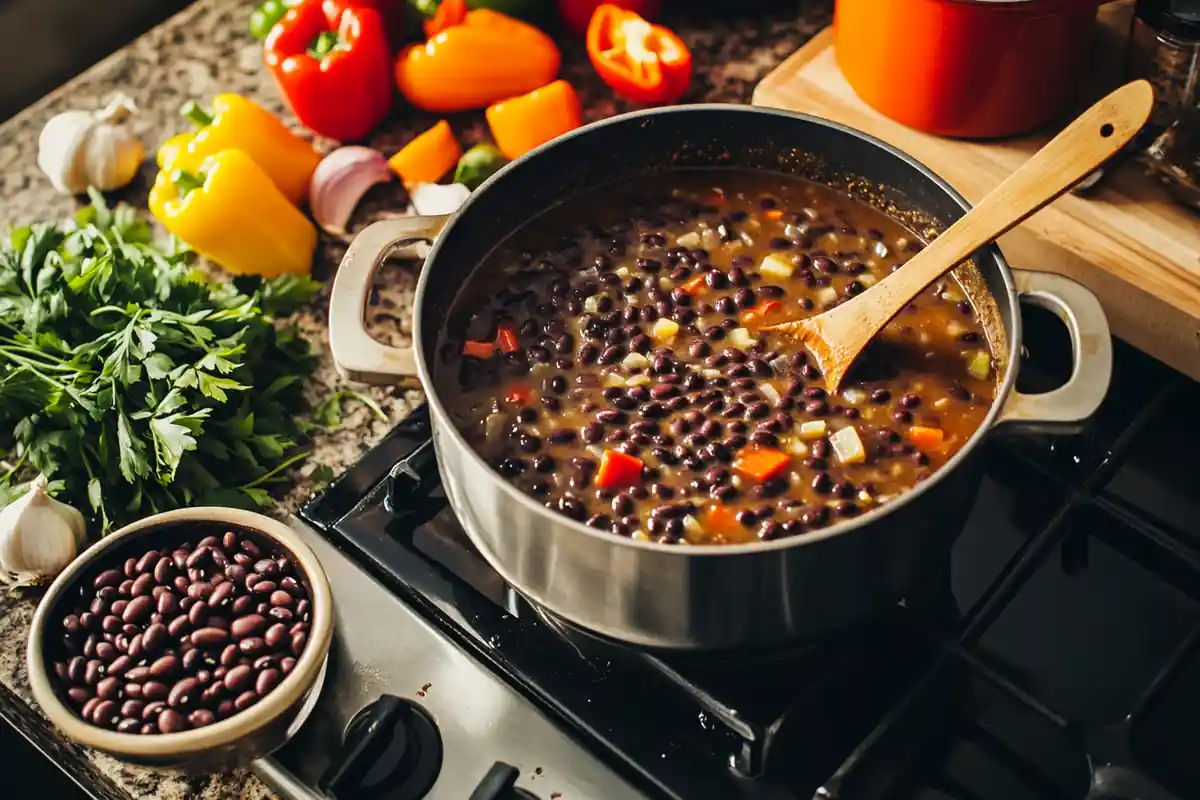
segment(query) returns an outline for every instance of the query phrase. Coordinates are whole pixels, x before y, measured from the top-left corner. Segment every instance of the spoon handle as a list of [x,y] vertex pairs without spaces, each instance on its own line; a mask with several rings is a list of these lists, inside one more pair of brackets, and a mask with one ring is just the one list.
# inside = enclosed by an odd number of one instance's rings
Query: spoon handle
[[[1149,117],[1153,100],[1153,90],[1148,82],[1140,80],[1125,85],[1103,98],[1070,124],[974,207],[900,269],[879,283],[868,295],[875,294],[874,306],[878,309],[893,309],[896,314],[927,286],[982,247],[993,241],[1069,190],[1080,180],[1118,151],[1138,133]],[[892,317],[879,314],[869,321],[877,325],[867,338],[873,337]]]

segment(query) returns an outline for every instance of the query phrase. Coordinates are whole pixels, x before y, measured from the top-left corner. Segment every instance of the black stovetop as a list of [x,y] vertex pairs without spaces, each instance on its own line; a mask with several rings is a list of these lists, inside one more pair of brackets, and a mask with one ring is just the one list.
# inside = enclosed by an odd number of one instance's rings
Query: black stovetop
[[[783,651],[702,655],[656,654],[627,649],[563,627],[516,598],[471,550],[440,494],[424,410],[414,413],[302,514],[478,658],[538,702],[604,759],[627,772],[651,795],[672,798],[813,798],[955,800],[1184,800],[1200,797],[1200,761],[1193,754],[1200,700],[1200,427],[1190,417],[1200,405],[1200,386],[1117,341],[1113,386],[1103,407],[1080,437],[993,437],[984,454],[986,474],[975,508],[952,554],[944,582],[892,609],[871,625],[814,645]],[[1021,373],[1025,390],[1052,388],[1068,373],[1062,329],[1038,312],[1026,316],[1027,355]]]

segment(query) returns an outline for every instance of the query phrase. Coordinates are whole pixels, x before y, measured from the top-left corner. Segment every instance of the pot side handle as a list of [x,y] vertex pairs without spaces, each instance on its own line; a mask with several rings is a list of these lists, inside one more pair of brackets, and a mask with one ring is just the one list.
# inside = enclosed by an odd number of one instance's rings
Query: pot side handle
[[1068,327],[1072,349],[1072,374],[1063,386],[1043,394],[1028,394],[1012,391],[1004,405],[997,424],[1009,428],[1040,433],[1076,433],[1099,408],[1109,388],[1112,370],[1112,340],[1104,311],[1094,294],[1080,283],[1055,273],[1014,269],[1013,274],[1020,300],[1042,307],[1054,313]]
[[432,243],[449,219],[449,215],[401,217],[378,221],[365,228],[354,238],[346,252],[336,273],[330,298],[329,329],[330,350],[339,373],[351,380],[369,383],[392,383],[415,379],[418,374],[413,347],[393,347],[377,342],[365,328],[365,315],[374,272],[390,254],[399,249]]

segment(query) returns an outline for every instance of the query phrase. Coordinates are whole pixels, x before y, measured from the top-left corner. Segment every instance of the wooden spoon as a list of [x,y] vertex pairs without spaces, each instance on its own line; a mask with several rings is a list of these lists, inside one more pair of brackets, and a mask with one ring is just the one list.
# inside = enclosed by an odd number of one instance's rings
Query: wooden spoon
[[1153,89],[1142,79],[1117,89],[1081,115],[974,207],[907,263],[865,292],[827,312],[806,319],[784,322],[762,328],[786,332],[802,340],[824,375],[827,391],[836,391],[860,353],[881,329],[923,290],[954,267],[1064,193],[1131,140],[1147,122],[1153,101]]

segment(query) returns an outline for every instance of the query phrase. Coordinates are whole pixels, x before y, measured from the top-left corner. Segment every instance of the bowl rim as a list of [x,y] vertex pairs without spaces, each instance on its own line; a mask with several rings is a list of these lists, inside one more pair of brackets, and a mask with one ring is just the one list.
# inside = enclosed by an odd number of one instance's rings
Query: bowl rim
[[[228,745],[256,733],[290,708],[313,684],[326,658],[332,640],[333,626],[332,595],[327,575],[312,549],[287,524],[259,513],[227,507],[195,507],[162,512],[134,522],[102,538],[77,557],[52,583],[35,611],[28,638],[26,664],[34,699],[54,724],[70,738],[85,745],[119,755],[143,759],[184,758]],[[313,612],[309,641],[291,673],[256,705],[209,726],[177,733],[148,735],[115,732],[87,722],[60,699],[50,679],[45,644],[52,612],[67,591],[77,585],[78,577],[114,548],[130,540],[175,525],[200,522],[222,524],[249,529],[267,537],[293,557],[307,575]]]

